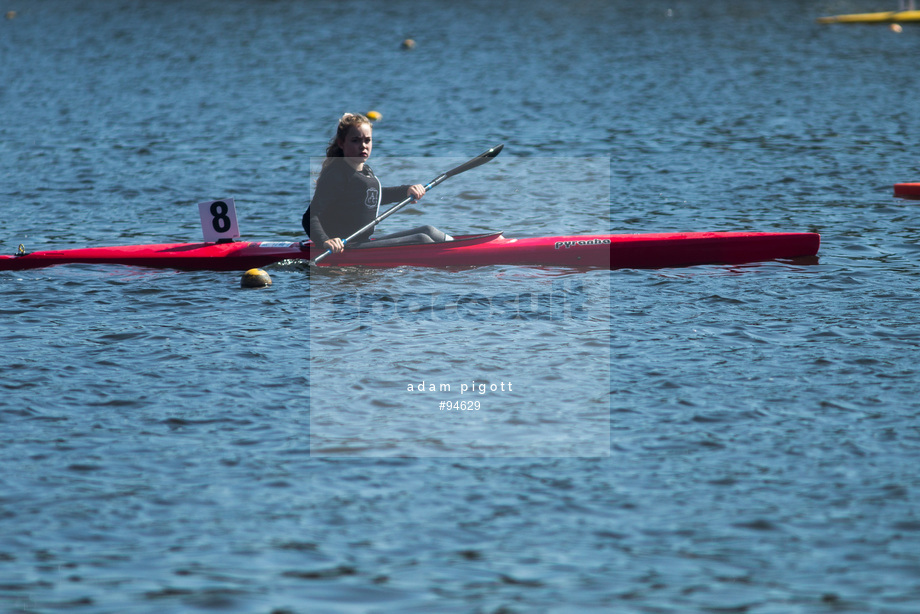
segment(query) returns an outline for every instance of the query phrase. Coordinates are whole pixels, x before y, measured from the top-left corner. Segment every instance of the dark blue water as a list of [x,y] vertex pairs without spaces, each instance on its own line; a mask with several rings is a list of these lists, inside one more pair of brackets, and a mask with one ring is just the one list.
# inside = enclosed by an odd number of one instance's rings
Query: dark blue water
[[[271,288],[240,290],[238,273],[168,271],[77,265],[0,275],[0,612],[915,612],[920,610],[920,349],[918,204],[891,197],[893,182],[920,181],[917,60],[920,27],[817,26],[818,15],[894,9],[865,1],[569,2],[74,2],[47,0],[7,4],[0,30],[0,250],[199,240],[198,202],[232,196],[246,239],[301,239],[300,218],[311,193],[311,167],[343,111],[379,111],[372,164],[387,183],[424,181],[502,141],[502,157],[436,188],[418,205],[386,221],[389,230],[430,222],[454,233],[504,230],[508,236],[702,230],[813,231],[823,234],[819,261],[591,273],[529,268],[313,272],[297,263],[271,266]],[[441,403],[479,403],[479,409],[443,409]]]

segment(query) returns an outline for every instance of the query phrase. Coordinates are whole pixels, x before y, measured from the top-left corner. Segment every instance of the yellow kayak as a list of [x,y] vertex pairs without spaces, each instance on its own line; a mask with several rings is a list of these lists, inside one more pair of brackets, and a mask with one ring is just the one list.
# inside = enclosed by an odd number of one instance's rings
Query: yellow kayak
[[908,10],[904,11],[894,11],[871,13],[853,14],[825,17],[818,18],[817,22],[822,24],[837,23],[877,23],[920,22],[920,10]]

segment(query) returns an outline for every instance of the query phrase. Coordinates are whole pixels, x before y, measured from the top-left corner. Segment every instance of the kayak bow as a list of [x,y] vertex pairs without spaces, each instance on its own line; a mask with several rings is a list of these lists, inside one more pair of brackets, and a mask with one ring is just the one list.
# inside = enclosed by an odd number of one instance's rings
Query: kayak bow
[[907,199],[920,199],[920,183],[898,183],[894,185],[894,196]]
[[[356,247],[328,257],[318,266],[356,266],[386,268],[406,266],[425,267],[472,267],[497,265],[552,266],[586,268],[661,268],[711,264],[732,264],[816,256],[821,238],[814,233],[703,232],[568,236],[508,239],[500,232],[487,234],[459,236],[452,242],[388,247]],[[0,256],[0,270],[26,270],[64,264],[113,264],[186,270],[246,270],[288,260],[308,260],[322,252],[309,242],[241,242],[166,244],[102,247],[43,251]]]

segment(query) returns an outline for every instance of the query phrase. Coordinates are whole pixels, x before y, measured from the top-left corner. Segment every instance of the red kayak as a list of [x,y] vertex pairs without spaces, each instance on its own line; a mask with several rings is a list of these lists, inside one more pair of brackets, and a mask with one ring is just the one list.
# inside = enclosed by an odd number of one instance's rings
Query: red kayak
[[894,185],[894,196],[909,199],[920,199],[920,183],[899,183]]
[[[814,233],[706,232],[568,236],[513,239],[498,233],[459,236],[452,242],[392,247],[351,248],[322,260],[318,267],[357,266],[384,268],[405,266],[428,267],[472,267],[493,265],[555,266],[585,268],[659,268],[709,264],[734,264],[817,255],[821,237]],[[94,264],[114,264],[187,270],[247,270],[286,260],[308,260],[322,253],[308,242],[235,242],[142,245],[71,249],[0,255],[0,270],[20,270],[75,263]]]

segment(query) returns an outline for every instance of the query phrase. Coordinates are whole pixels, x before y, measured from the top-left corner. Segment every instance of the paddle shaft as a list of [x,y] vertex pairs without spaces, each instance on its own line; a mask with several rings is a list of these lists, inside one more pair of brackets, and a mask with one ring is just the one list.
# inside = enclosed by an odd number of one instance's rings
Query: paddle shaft
[[[426,192],[449,178],[486,163],[498,155],[505,145],[501,144],[490,149],[476,157],[440,175],[424,186]],[[379,216],[343,240],[343,245],[375,226],[388,217],[407,205],[413,202],[413,197],[408,197]],[[332,253],[329,249],[309,263],[314,265]]]

